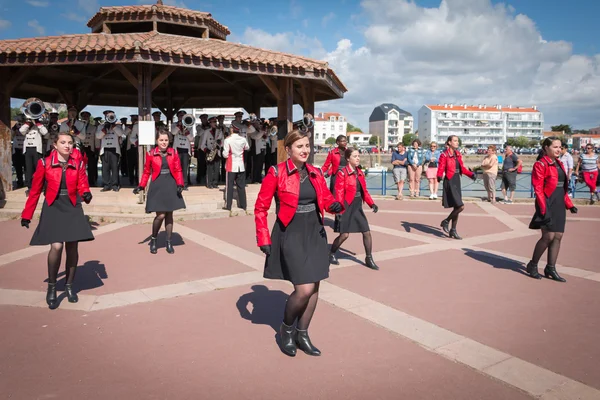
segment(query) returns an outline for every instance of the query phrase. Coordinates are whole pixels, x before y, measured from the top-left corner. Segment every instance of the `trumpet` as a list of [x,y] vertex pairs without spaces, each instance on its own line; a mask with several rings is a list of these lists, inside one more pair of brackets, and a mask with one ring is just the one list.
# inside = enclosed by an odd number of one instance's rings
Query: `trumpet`
[[106,116],[106,122],[110,124],[115,124],[117,122],[117,118],[115,114],[113,113],[108,113]]
[[39,119],[46,114],[46,109],[44,103],[40,99],[36,98],[28,98],[24,103],[22,107],[24,108],[23,112],[26,117],[31,120],[35,120]]
[[191,129],[195,126],[196,122],[196,118],[192,115],[188,114],[185,114],[182,119],[182,123],[186,128]]
[[55,132],[59,130],[59,125],[56,123],[52,123],[54,124],[49,125],[48,129]]
[[308,113],[304,114],[303,119],[298,121],[293,122],[293,126],[302,132],[307,133],[310,129],[314,127],[314,119],[312,115]]
[[268,133],[270,137],[272,137],[277,136],[278,132],[278,130],[277,126],[274,125],[270,127]]
[[248,118],[245,119],[241,122],[247,125],[250,125],[260,121],[258,117],[254,113],[250,113]]

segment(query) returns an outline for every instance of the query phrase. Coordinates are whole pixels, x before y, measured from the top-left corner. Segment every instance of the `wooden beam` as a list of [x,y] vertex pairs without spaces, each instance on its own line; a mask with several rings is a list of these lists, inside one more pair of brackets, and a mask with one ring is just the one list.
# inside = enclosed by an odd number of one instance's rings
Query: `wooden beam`
[[4,206],[6,198],[6,192],[12,190],[12,152],[10,122],[10,94],[8,90],[8,84],[12,78],[10,72],[7,71],[0,74],[0,205]]
[[133,86],[138,89],[138,92],[140,90],[139,85],[138,78],[135,77],[129,70],[129,69],[122,64],[114,64],[114,65],[121,73],[131,84]]
[[[278,102],[278,127],[279,131],[285,133],[286,135],[293,129],[293,81],[289,78],[281,78],[279,81],[279,93],[280,99]],[[283,162],[287,160],[287,154],[285,151],[284,138],[278,139],[278,154],[277,152],[278,163]]]
[[67,106],[67,107],[74,104],[74,97],[73,92],[60,89],[58,89],[58,93],[59,93],[62,100]]
[[151,86],[153,91],[175,71],[178,68],[174,66],[170,66],[165,68],[152,80]]
[[[315,111],[314,90],[312,85],[301,85],[300,91],[303,92],[303,101],[302,105],[304,114],[308,113],[314,116]],[[310,130],[310,141],[311,149],[314,149],[314,125]],[[315,152],[311,151],[308,161],[310,164],[314,163],[314,153]]]
[[77,85],[76,90],[77,91],[83,90],[86,88],[88,88],[94,83],[108,75],[117,69],[116,65],[112,65],[107,68],[100,74],[92,77],[88,79],[83,80]]
[[270,78],[270,77],[263,75],[258,75],[258,76],[263,83],[268,89],[278,102],[280,99],[280,94],[279,89],[277,83],[274,78]]
[[[136,86],[138,91],[138,111],[139,121],[151,121],[152,97],[151,81],[152,77],[152,64],[138,64],[138,70],[136,84],[133,86]],[[147,150],[147,146],[140,146],[138,148],[138,169],[141,179],[141,174],[143,170],[145,161],[145,150]],[[138,201],[139,205],[144,203],[145,192],[141,192]],[[133,75],[129,71],[125,69],[132,77]]]
[[11,79],[7,84],[7,91],[10,95],[16,87],[17,87],[28,77],[34,72],[35,68],[31,67],[22,67],[17,70],[17,72],[11,75]]
[[211,73],[229,84],[237,89],[242,91],[246,94],[252,96],[252,92],[238,83],[235,82],[226,78],[221,74],[214,71],[210,71]]

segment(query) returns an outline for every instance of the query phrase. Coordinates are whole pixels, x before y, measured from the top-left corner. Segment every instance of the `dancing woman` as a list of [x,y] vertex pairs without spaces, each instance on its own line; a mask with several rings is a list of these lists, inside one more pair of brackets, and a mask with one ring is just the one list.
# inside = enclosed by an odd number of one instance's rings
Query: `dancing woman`
[[346,135],[339,135],[336,139],[336,143],[338,147],[331,150],[328,154],[325,162],[321,168],[322,172],[327,176],[331,176],[329,187],[331,193],[333,194],[335,189],[335,183],[337,172],[346,166],[346,161],[344,157],[344,153],[346,149],[348,143]]
[[169,132],[162,126],[156,136],[156,147],[147,154],[143,174],[139,186],[132,192],[137,195],[140,190],[144,190],[152,173],[152,183],[147,196],[146,213],[156,212],[156,216],[153,222],[150,246],[150,253],[157,254],[157,236],[163,222],[165,222],[166,238],[166,249],[169,254],[174,254],[174,249],[171,242],[173,227],[173,211],[186,207],[182,194],[184,187],[184,182],[180,160],[174,149],[169,147]]
[[[460,176],[463,174],[474,180],[476,179],[475,173],[465,167],[459,149],[459,141],[457,136],[451,134],[446,141],[446,150],[440,155],[437,176],[438,183],[444,178],[443,185],[443,193],[442,204],[444,208],[454,208],[448,217],[441,222],[441,226],[444,232],[448,233],[450,238],[462,240],[456,230],[459,215],[464,209],[464,204],[462,200],[461,181]],[[453,226],[449,229],[450,220]]]
[[348,237],[350,233],[358,232],[362,233],[364,246],[366,254],[365,262],[368,267],[374,270],[380,269],[375,263],[372,256],[372,237],[367,219],[362,208],[363,200],[375,213],[379,210],[368,192],[364,174],[359,167],[360,161],[360,156],[358,150],[354,149],[346,149],[344,155],[348,165],[338,172],[335,183],[335,197],[337,201],[344,205],[345,209],[340,218],[336,220],[334,231],[339,232],[339,236],[333,242],[329,256],[329,260],[331,264],[338,265],[339,263],[335,255],[337,251]]
[[[317,304],[320,281],[329,277],[328,243],[323,223],[324,210],[334,214],[342,211],[342,206],[334,198],[328,189],[322,171],[307,163],[311,148],[308,135],[295,130],[285,136],[285,149],[289,157],[287,161],[271,167],[263,180],[255,206],[256,233],[258,245],[266,256],[264,278],[288,280],[294,285],[294,291],[288,298],[280,331],[281,337],[281,349],[287,356],[295,356],[298,347],[307,354],[317,356],[322,354],[311,342],[307,331]],[[278,205],[277,218],[270,236],[268,227],[267,216],[274,195]],[[296,328],[292,327],[297,320]]]
[[550,137],[543,140],[542,149],[533,167],[532,176],[532,184],[536,197],[535,205],[536,211],[529,225],[530,229],[541,229],[542,235],[535,247],[531,261],[527,265],[527,271],[532,278],[541,279],[538,269],[538,263],[544,252],[548,249],[547,264],[544,270],[544,274],[547,278],[561,282],[567,282],[556,271],[555,267],[565,226],[567,209],[575,215],[578,211],[568,195],[568,180],[566,170],[559,158],[561,154],[561,139]]
[[28,229],[45,183],[45,198],[40,217],[39,223],[30,241],[30,245],[50,245],[47,262],[48,266],[48,284],[46,301],[50,309],[55,309],[58,305],[56,289],[57,277],[61,262],[63,246],[66,250],[65,283],[65,291],[69,302],[74,303],[78,302],[78,297],[73,288],[73,283],[78,262],[78,242],[95,240],[89,224],[83,212],[81,199],[89,204],[92,198],[85,170],[85,165],[81,157],[72,157],[74,138],[68,132],[60,132],[54,138],[54,149],[48,157],[39,160],[33,177],[31,191],[21,216],[21,225]]

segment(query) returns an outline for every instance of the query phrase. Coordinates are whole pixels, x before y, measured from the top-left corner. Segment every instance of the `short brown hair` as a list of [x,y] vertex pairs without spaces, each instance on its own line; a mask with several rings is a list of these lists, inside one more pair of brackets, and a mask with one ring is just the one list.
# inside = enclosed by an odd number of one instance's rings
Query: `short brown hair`
[[350,147],[345,150],[344,155],[345,159],[348,160],[351,156],[354,151],[358,152],[358,149],[357,149]]
[[74,140],[73,134],[72,136],[69,132],[59,132],[55,134],[52,134],[50,139],[54,145],[55,144],[57,143],[60,136],[69,136],[74,144],[75,141]]
[[298,130],[294,130],[292,131],[286,135],[284,143],[284,147],[290,147],[297,141],[309,136],[308,133],[305,133]]
[[494,152],[498,151],[497,150],[495,145],[490,145],[489,144],[488,149],[490,149]]
[[161,135],[167,135],[169,138],[170,141],[170,132],[164,127],[160,127],[157,132],[155,137],[155,141],[159,141],[158,140]]
[[422,145],[422,142],[418,139],[414,139],[416,140],[413,140],[411,144],[414,144],[415,142],[419,144],[417,145],[420,146]]

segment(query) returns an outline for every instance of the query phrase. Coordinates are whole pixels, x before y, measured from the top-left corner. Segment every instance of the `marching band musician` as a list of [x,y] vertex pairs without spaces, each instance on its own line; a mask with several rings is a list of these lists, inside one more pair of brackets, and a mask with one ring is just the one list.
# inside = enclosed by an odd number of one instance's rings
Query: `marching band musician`
[[184,190],[188,190],[189,184],[189,169],[192,150],[192,142],[191,140],[193,136],[191,131],[183,125],[183,118],[187,113],[183,110],[179,110],[176,114],[178,121],[172,124],[171,133],[173,137],[173,147],[176,151],[179,157],[183,173],[184,185]]
[[252,152],[252,183],[262,183],[262,170],[264,166],[265,161],[266,149],[268,140],[269,142],[268,133],[264,123],[261,123],[260,128],[249,134],[249,136],[254,142],[254,149]]
[[20,188],[24,186],[24,174],[25,166],[24,145],[25,137],[19,133],[19,130],[22,126],[25,119],[25,115],[20,113],[17,117],[17,122],[11,129],[12,151],[12,163],[16,173],[17,179],[17,187]]
[[[277,158],[278,140],[277,135],[268,135],[268,139],[266,144],[265,167],[265,176],[270,168],[270,167],[277,164]],[[276,118],[269,118],[269,122],[268,129],[272,128],[275,124]]]
[[[240,136],[246,138],[250,147],[252,146],[251,138],[248,136],[252,133],[254,133],[255,129],[250,123],[244,125],[242,121],[243,112],[239,111],[234,114],[235,120],[238,124],[242,124],[242,127],[240,131]],[[252,163],[251,152],[249,148],[244,154],[244,158],[246,173],[246,179],[250,178],[251,168]]]
[[238,207],[246,211],[247,204],[246,200],[245,179],[245,170],[243,157],[244,153],[249,147],[247,140],[239,135],[240,127],[235,121],[231,126],[230,135],[224,141],[223,152],[223,156],[226,161],[226,169],[227,173],[226,180],[226,205],[224,209],[231,211],[233,196],[233,190],[234,182],[238,190]]
[[58,122],[59,114],[56,112],[50,112],[49,115],[49,121],[47,126],[48,132],[47,137],[43,139],[44,157],[47,157],[53,149],[54,138],[57,137],[60,130],[60,126]]
[[[223,132],[223,136],[225,140],[230,134],[230,130],[229,129],[224,123],[225,116],[223,115],[218,115],[217,118],[217,127]],[[226,168],[226,161],[224,157],[221,158],[220,169],[220,177],[219,182],[226,182],[226,175],[227,177]]]
[[59,132],[62,133],[70,133],[73,138],[74,142],[74,147],[79,147],[81,150],[81,144],[85,136],[85,132],[83,132],[84,126],[84,122],[77,120],[78,109],[72,105],[67,108],[68,114],[68,120],[60,125]]
[[201,123],[196,126],[196,135],[194,139],[194,149],[195,155],[197,159],[197,170],[196,183],[199,184],[206,182],[206,156],[201,147],[203,140],[205,134],[206,134],[210,127],[208,123],[208,118],[207,114],[202,114],[199,116]]
[[[219,154],[219,150],[221,149],[223,142],[223,134],[221,130],[217,128],[217,120],[215,116],[208,119],[210,127],[205,133],[200,146],[206,157],[206,165],[207,169],[206,173],[207,179],[207,188],[212,189],[218,189],[219,165],[220,167]],[[214,157],[210,160],[210,155],[216,150]]]
[[[118,192],[119,188],[118,184],[119,176],[118,166],[120,154],[120,145],[123,135],[121,128],[114,123],[107,122],[97,127],[96,138],[101,140],[101,146],[100,155],[102,158],[102,173],[103,187],[102,192],[111,190]],[[109,114],[115,114],[110,109],[103,112],[106,119]]]
[[[160,119],[161,117],[161,112],[159,111],[155,111],[152,115],[153,118],[155,123],[155,133],[158,134],[158,133],[161,128],[165,128],[166,130],[166,124]],[[171,145],[172,141],[172,136],[170,132],[169,133],[169,142]]]
[[84,124],[79,137],[82,138],[83,151],[88,160],[87,165],[88,182],[90,187],[95,185],[98,177],[98,151],[95,149],[100,147],[100,141],[96,139],[96,125],[90,122],[91,114],[87,111],[82,111],[80,114],[81,122]]
[[25,183],[28,187],[28,191],[31,190],[32,184],[32,178],[35,172],[39,159],[42,158],[43,148],[42,139],[48,136],[48,130],[37,118],[35,121],[27,120],[19,129],[20,134],[25,137],[24,144],[25,172]]
[[120,170],[121,176],[125,177],[128,175],[127,153],[127,140],[125,140],[128,136],[131,131],[131,127],[127,123],[127,117],[120,118],[121,125],[121,129],[123,133],[123,139],[121,142],[121,149],[120,166]]
[[138,185],[139,170],[138,163],[139,156],[138,153],[138,144],[139,126],[138,122],[139,118],[138,115],[130,115],[132,124],[130,129],[128,131],[126,138],[126,150],[127,166],[128,170],[127,173],[131,185],[136,186]]

